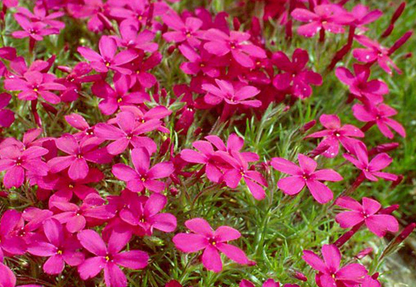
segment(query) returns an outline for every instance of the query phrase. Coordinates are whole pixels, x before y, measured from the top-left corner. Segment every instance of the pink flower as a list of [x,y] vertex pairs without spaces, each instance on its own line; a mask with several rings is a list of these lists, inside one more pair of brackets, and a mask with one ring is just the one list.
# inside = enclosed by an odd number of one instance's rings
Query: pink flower
[[[150,71],[158,65],[159,65],[162,60],[162,55],[157,51],[146,57],[145,53],[141,52],[138,53],[138,57],[134,60],[128,64],[124,66],[128,68],[133,72],[129,76],[133,84],[139,85],[144,88],[150,88],[154,86],[158,82],[155,76]],[[147,96],[146,100],[150,100],[150,96]]]
[[55,219],[49,219],[43,222],[43,230],[46,237],[45,240],[34,240],[28,248],[28,252],[34,255],[44,257],[49,257],[42,267],[46,274],[60,274],[64,269],[65,263],[71,266],[77,266],[84,261],[84,254],[76,250],[81,248],[81,246],[76,238],[64,234],[63,228],[60,222]]
[[57,79],[56,82],[60,83],[66,87],[66,89],[61,95],[61,100],[64,102],[72,102],[79,98],[79,93],[81,92],[82,88],[81,84],[85,82],[89,82],[94,80],[98,75],[87,76],[92,70],[89,64],[84,62],[79,62],[81,63],[76,64],[74,68],[70,68],[65,66],[58,66],[57,68],[61,71],[68,74],[63,78]]
[[61,91],[66,90],[66,87],[56,82],[56,78],[54,75],[46,73],[42,73],[38,71],[29,71],[23,74],[23,78],[9,78],[5,80],[5,89],[11,91],[22,91],[18,94],[18,98],[22,100],[30,101],[38,99],[38,97],[42,97],[46,101],[53,104],[57,104],[61,101],[60,97],[50,91],[54,90],[57,91]]
[[317,163],[312,159],[302,154],[298,154],[298,159],[300,167],[285,159],[281,158],[273,158],[271,162],[272,167],[281,172],[286,173],[292,176],[278,180],[278,187],[285,193],[289,195],[294,195],[299,193],[306,185],[312,195],[320,204],[324,204],[333,199],[333,192],[324,184],[320,181],[330,181],[335,182],[340,181],[344,178],[332,169],[323,169],[316,171]]
[[150,120],[144,123],[137,122],[133,113],[127,111],[117,114],[116,119],[115,118],[118,128],[112,125],[105,123],[100,123],[95,126],[95,134],[98,138],[115,141],[107,146],[107,151],[113,155],[118,155],[125,151],[130,145],[136,148],[144,147],[151,153],[155,152],[157,147],[153,140],[145,136],[140,136],[140,135],[157,129],[161,125],[160,121],[156,119]]
[[131,50],[124,50],[117,54],[117,46],[116,41],[112,38],[108,36],[101,36],[99,43],[99,48],[100,54],[87,47],[79,47],[78,50],[79,53],[90,62],[92,68],[98,72],[105,73],[109,71],[109,69],[116,71],[123,74],[129,74],[132,72],[130,70],[122,67],[121,66],[130,62],[137,58],[138,54]]
[[104,174],[99,170],[94,168],[90,168],[87,177],[83,179],[75,180],[70,179],[68,175],[64,173],[65,174],[52,175],[56,177],[52,179],[54,180],[53,189],[58,191],[49,198],[49,202],[58,200],[65,201],[69,202],[72,198],[74,194],[80,199],[84,200],[88,194],[94,193],[97,194],[97,190],[91,187],[86,184],[93,183],[98,183],[104,178]]
[[48,15],[48,12],[43,5],[36,5],[34,8],[34,13],[33,13],[29,10],[26,8],[22,7],[18,7],[17,9],[18,13],[15,15],[22,15],[26,17],[31,21],[36,22],[40,22],[44,23],[49,26],[56,29],[61,30],[66,26],[63,22],[55,20],[55,19],[64,15],[64,13],[62,12],[57,12],[49,13]]
[[346,286],[358,286],[358,284],[362,283],[364,278],[367,274],[367,271],[364,266],[356,263],[352,263],[340,268],[341,255],[339,249],[334,245],[323,245],[322,250],[323,260],[313,252],[308,250],[303,251],[304,255],[302,256],[303,260],[313,268],[319,272],[316,276],[316,282],[318,286],[323,287]]
[[149,197],[143,196],[138,196],[138,194],[125,189],[121,196],[109,199],[112,204],[119,204],[123,207],[119,211],[119,217],[128,224],[137,228],[134,229],[134,233],[140,236],[152,236],[154,228],[164,232],[173,232],[176,228],[177,222],[175,216],[169,213],[158,213],[167,205],[167,198],[160,194],[153,194]]
[[[121,37],[113,36],[119,47],[124,47],[130,49],[142,50],[146,52],[153,52],[157,51],[158,47],[157,43],[152,42],[155,36],[154,32],[148,30],[144,30],[140,32],[139,25],[133,20],[126,20],[121,23],[119,28]],[[113,11],[117,9],[118,8],[114,8]]]
[[133,250],[122,252],[120,252],[130,240],[130,235],[126,233],[119,233],[113,232],[110,236],[107,247],[106,245],[98,233],[92,230],[82,230],[77,236],[82,246],[95,256],[86,259],[81,265],[78,266],[78,271],[82,280],[86,280],[90,278],[96,277],[101,270],[104,269],[104,276],[105,282],[108,287],[127,287],[127,280],[125,275],[119,266],[135,270],[144,269],[148,264],[149,257],[147,253],[139,250]]
[[14,120],[15,119],[14,114],[11,110],[5,108],[9,103],[12,98],[10,94],[4,93],[0,93],[0,127],[10,127]]
[[0,286],[5,287],[15,287],[16,285],[16,278],[14,274],[7,266],[0,262]]
[[113,7],[110,11],[110,15],[118,19],[122,19],[124,23],[127,20],[131,22],[134,22],[137,26],[141,27],[145,25],[147,21],[149,21],[152,16],[152,12],[150,10],[150,5],[145,1],[139,0],[141,1],[125,1],[125,8],[119,7]]
[[208,41],[208,42],[204,44],[204,48],[210,53],[214,55],[220,56],[224,56],[230,53],[237,63],[244,67],[248,67],[252,68],[256,65],[254,59],[258,58],[262,59],[267,57],[265,51],[261,48],[248,42],[250,38],[250,34],[242,32],[234,31],[230,31],[230,36],[221,31],[217,29],[209,29],[204,35],[204,39]]
[[349,151],[357,140],[350,137],[358,137],[360,138],[365,136],[363,132],[355,126],[347,124],[342,127],[339,117],[335,115],[329,115],[323,114],[320,118],[320,123],[327,129],[319,131],[307,136],[306,138],[324,138],[320,143],[317,148],[317,150],[326,146],[328,146],[323,155],[330,158],[335,157],[339,152],[339,142],[343,146]]
[[223,160],[217,155],[216,155],[213,147],[211,143],[207,141],[196,141],[192,143],[193,147],[199,151],[199,152],[190,149],[186,149],[182,150],[180,154],[182,159],[187,162],[192,163],[201,164],[205,165],[205,172],[208,179],[213,182],[218,183],[220,180],[223,174],[221,170],[219,165],[221,165]]
[[109,8],[108,5],[101,0],[86,0],[81,4],[68,4],[68,9],[71,15],[75,18],[88,18],[87,28],[91,31],[97,33],[102,31],[106,28],[111,30],[112,26],[111,21],[107,18],[106,13]]
[[369,11],[369,8],[361,4],[357,4],[359,5],[354,6],[352,10],[351,9],[351,14],[355,19],[353,23],[352,24],[357,27],[364,31],[368,30],[367,28],[363,27],[363,26],[373,22],[380,18],[383,14],[383,12],[379,10],[377,10]]
[[68,168],[68,175],[73,180],[78,180],[83,179],[88,175],[89,169],[88,162],[98,163],[101,164],[110,162],[111,158],[105,151],[105,149],[96,149],[100,142],[93,138],[82,139],[79,143],[73,135],[65,134],[59,138],[55,140],[56,146],[62,151],[68,154],[67,156],[56,157],[49,160],[48,164],[52,173],[56,173]]
[[396,70],[400,74],[402,74],[400,70],[395,64],[391,58],[389,57],[391,53],[390,49],[381,46],[378,42],[374,41],[363,35],[354,37],[358,43],[367,48],[357,48],[353,50],[353,56],[359,61],[365,63],[372,63],[377,62],[380,67],[389,74],[393,74],[392,73],[391,67]]
[[170,162],[165,162],[159,163],[150,168],[150,153],[144,148],[136,148],[131,151],[131,159],[135,169],[123,164],[117,164],[113,165],[112,170],[113,174],[119,179],[127,183],[127,188],[134,192],[142,192],[145,188],[151,191],[158,193],[162,192],[165,188],[165,183],[157,180],[168,177],[174,170],[173,164]]
[[336,220],[342,228],[350,228],[358,225],[364,222],[365,224],[371,232],[380,237],[384,237],[387,231],[395,233],[399,230],[399,225],[397,220],[394,216],[387,214],[380,214],[381,204],[375,200],[365,197],[362,200],[362,205],[357,201],[349,197],[341,197],[336,200],[335,205],[350,210],[337,214]]
[[303,36],[308,37],[312,37],[322,29],[329,32],[337,34],[345,32],[343,26],[352,22],[354,18],[338,5],[330,4],[322,4],[314,7],[314,13],[306,9],[298,8],[292,11],[291,15],[294,19],[303,22],[308,22],[308,24],[303,25],[298,28],[298,33]]
[[232,83],[227,81],[215,79],[217,86],[210,84],[203,84],[202,87],[203,90],[208,91],[204,98],[206,103],[214,106],[219,104],[223,101],[227,104],[232,106],[239,105],[250,107],[261,107],[261,101],[257,100],[248,100],[254,97],[261,92],[256,88],[252,86],[246,86],[234,87]]
[[309,60],[309,56],[306,50],[296,49],[292,56],[292,61],[282,52],[273,53],[272,62],[277,68],[283,72],[276,75],[273,81],[274,87],[280,91],[287,91],[295,96],[303,99],[310,96],[312,93],[312,89],[309,85],[315,85],[320,86],[322,83],[322,79],[321,75],[307,69],[306,65]]
[[186,253],[192,253],[204,250],[202,257],[202,263],[206,269],[219,273],[222,269],[222,263],[220,255],[220,251],[223,253],[229,258],[239,264],[246,265],[254,263],[249,260],[245,254],[241,249],[226,242],[238,239],[242,234],[233,228],[226,226],[221,226],[214,232],[207,221],[201,218],[194,218],[185,222],[186,227],[194,233],[179,233],[172,239],[177,249]]
[[[2,262],[5,256],[5,252],[11,255],[23,255],[26,251],[26,245],[23,239],[14,232],[16,229],[18,224],[21,220],[22,216],[20,213],[15,210],[7,210],[2,216],[0,220],[0,262]],[[0,276],[1,281],[2,276]]]
[[353,156],[349,154],[344,154],[344,158],[354,164],[357,168],[361,170],[365,177],[366,178],[371,181],[377,181],[378,179],[377,177],[383,178],[387,180],[394,181],[397,179],[397,175],[384,172],[380,171],[390,165],[393,159],[385,153],[377,154],[369,163],[367,148],[364,143],[358,142],[354,145]]
[[99,139],[95,136],[94,131],[95,126],[90,126],[86,120],[85,119],[85,118],[78,114],[74,113],[67,115],[65,117],[66,122],[72,127],[80,131],[80,132],[77,133],[73,135],[76,139],[76,140],[80,141],[86,138],[94,138]]
[[193,47],[198,47],[202,41],[198,40],[205,34],[200,29],[204,23],[200,19],[193,17],[187,17],[184,22],[175,11],[171,10],[170,11],[162,15],[162,19],[165,24],[175,31],[166,32],[162,35],[164,39],[169,42],[181,43],[185,41]]
[[40,176],[44,176],[47,175],[49,168],[47,164],[42,161],[41,157],[49,152],[47,149],[34,146],[22,151],[20,148],[15,145],[11,145],[0,148],[0,171],[7,171],[3,179],[3,183],[6,188],[19,187],[24,183],[25,178],[28,174]]
[[370,68],[364,65],[353,64],[355,76],[347,69],[343,67],[340,67],[336,69],[335,73],[339,80],[345,84],[349,86],[350,92],[354,95],[361,101],[363,97],[373,104],[377,104],[383,102],[383,95],[389,94],[389,88],[383,81],[379,80],[372,80],[368,81],[370,74]]
[[220,63],[218,63],[217,57],[210,54],[204,49],[200,49],[200,52],[198,53],[191,47],[185,44],[179,45],[179,50],[181,53],[189,62],[182,63],[180,67],[184,73],[191,75],[197,75],[201,73],[210,77],[215,78],[219,76],[220,74],[218,67]]
[[66,224],[66,229],[71,233],[75,233],[80,231],[84,229],[89,222],[91,226],[98,221],[103,220],[108,220],[115,216],[111,206],[105,204],[105,200],[101,198],[98,194],[93,193],[86,196],[81,206],[77,206],[76,204],[60,200],[50,201],[50,209],[55,208],[62,212],[55,213],[54,218],[56,219],[62,224]]
[[129,92],[130,87],[131,89],[132,84],[129,78],[121,74],[117,74],[113,80],[114,86],[114,90],[110,85],[104,81],[97,82],[93,85],[92,90],[99,98],[105,99],[99,103],[99,108],[103,114],[107,115],[111,115],[115,113],[121,106],[130,105],[135,105],[140,104],[147,100],[150,100],[150,98],[146,93],[142,92]]
[[[249,169],[248,162],[242,153],[232,150],[228,153],[220,151],[218,153],[222,159],[230,164],[232,168],[224,173],[223,178],[228,187],[232,188],[236,188],[241,180],[243,179],[255,199],[260,200],[265,199],[265,191],[262,185],[267,187],[267,183],[263,176],[258,172],[254,170]],[[249,160],[251,161],[258,160],[257,154],[256,157]]]
[[47,28],[47,24],[43,22],[33,22],[31,21],[21,14],[18,13],[14,15],[14,17],[19,24],[23,29],[23,31],[18,31],[12,32],[12,36],[15,38],[24,38],[29,37],[35,41],[39,41],[43,40],[43,36],[54,34],[59,34],[59,29],[55,28]]
[[398,122],[390,118],[391,117],[397,114],[397,111],[391,107],[383,103],[376,106],[371,105],[367,105],[355,104],[352,109],[354,115],[359,121],[371,123],[375,123],[383,135],[390,139],[391,139],[395,136],[390,129],[391,128],[403,137],[406,137],[406,132],[402,125]]

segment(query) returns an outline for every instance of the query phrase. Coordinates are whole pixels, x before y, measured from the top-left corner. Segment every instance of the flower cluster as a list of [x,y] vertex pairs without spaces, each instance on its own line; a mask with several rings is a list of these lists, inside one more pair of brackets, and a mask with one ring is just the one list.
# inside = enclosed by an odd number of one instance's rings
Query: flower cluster
[[[321,208],[327,209],[326,220],[338,223],[336,232],[326,237],[333,243],[322,245],[321,256],[310,250],[299,250],[294,258],[301,259],[316,271],[315,283],[321,287],[379,287],[378,273],[357,262],[342,265],[340,248],[365,226],[379,238],[400,231],[399,223],[393,213],[399,206],[385,207],[370,195],[359,198],[358,189],[364,181],[388,180],[398,185],[403,177],[385,171],[394,159],[387,153],[399,146],[392,142],[372,147],[368,130],[375,125],[386,138],[393,139],[396,134],[406,137],[404,126],[392,118],[398,112],[385,102],[390,90],[384,81],[369,77],[378,67],[390,75],[401,72],[391,57],[413,34],[408,31],[388,49],[370,36],[368,25],[384,14],[360,4],[347,6],[346,2],[274,0],[237,1],[239,9],[250,10],[254,5],[262,14],[246,20],[202,7],[187,11],[180,0],[107,0],[36,0],[29,4],[24,1],[4,0],[0,20],[0,29],[15,30],[2,36],[4,47],[0,48],[0,158],[1,200],[7,204],[0,221],[0,286],[52,286],[58,280],[61,287],[103,282],[109,287],[125,287],[139,279],[146,286],[178,287],[187,284],[217,285],[215,276],[204,276],[206,269],[215,273],[239,271],[240,278],[231,282],[243,287],[299,287],[302,281],[308,281],[297,261],[295,269],[282,263],[288,276],[282,279],[272,273],[255,271],[258,266],[273,268],[259,256],[276,257],[263,250],[264,238],[274,220],[260,219],[262,226],[252,225],[248,231],[242,222],[251,220],[243,213],[253,208],[266,217],[289,202],[296,202],[306,188]],[[313,90],[325,84],[330,72],[349,89],[346,104],[352,104],[352,114],[363,126],[342,122],[339,115],[317,112],[322,129],[312,132],[315,121],[293,132],[307,146],[316,146],[311,150],[300,148],[288,153],[278,148],[258,148],[268,120],[277,126],[278,120],[319,95]],[[301,22],[296,33],[309,39],[317,34],[322,45],[331,34],[348,34],[347,43],[334,55],[325,72],[317,67],[313,51],[297,48],[284,50],[267,36],[271,18],[276,20],[275,32],[283,25],[287,42],[293,40],[293,24]],[[410,225],[388,245],[393,249],[411,233],[415,226]],[[19,262],[29,263],[33,278],[20,276]],[[401,12],[397,12],[383,38],[390,35]],[[341,65],[348,54],[355,60],[350,69]],[[231,216],[225,208],[228,203],[237,210]],[[208,193],[211,200],[199,205],[198,201]],[[284,135],[267,144],[278,146]],[[285,213],[300,217],[297,208]],[[154,272],[162,274],[163,279],[152,277]],[[279,110],[264,120],[271,109]],[[336,167],[333,162],[338,159],[343,163]],[[21,48],[27,41],[27,54]],[[81,39],[68,39],[78,34]],[[279,234],[276,238],[290,239]]]

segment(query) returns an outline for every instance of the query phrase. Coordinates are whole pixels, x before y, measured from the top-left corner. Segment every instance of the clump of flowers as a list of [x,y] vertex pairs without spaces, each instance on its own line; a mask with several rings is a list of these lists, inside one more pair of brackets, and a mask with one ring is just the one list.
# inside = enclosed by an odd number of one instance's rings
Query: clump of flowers
[[[396,33],[396,22],[403,13],[406,4],[399,5],[383,35],[376,35],[372,25],[389,14],[391,8],[377,9],[348,1],[250,0],[211,1],[209,5],[199,7],[191,1],[171,0],[107,0],[31,1],[3,0],[0,15],[1,40],[0,63],[0,287],[93,286],[122,287],[132,286],[173,287],[191,286],[292,287],[316,285],[320,287],[378,287],[389,278],[380,272],[382,260],[396,250],[416,227],[400,217],[400,208],[381,195],[387,182],[393,195],[407,174],[396,174],[395,163],[403,154],[399,143],[384,141],[406,136],[406,128],[394,117],[401,114],[390,94],[396,89],[386,77],[407,71],[397,51],[411,38],[412,32]],[[368,247],[370,241],[377,241],[378,251]],[[374,265],[360,259],[373,255]],[[346,92],[347,98],[336,98],[337,91]],[[390,34],[397,40],[391,45]]]

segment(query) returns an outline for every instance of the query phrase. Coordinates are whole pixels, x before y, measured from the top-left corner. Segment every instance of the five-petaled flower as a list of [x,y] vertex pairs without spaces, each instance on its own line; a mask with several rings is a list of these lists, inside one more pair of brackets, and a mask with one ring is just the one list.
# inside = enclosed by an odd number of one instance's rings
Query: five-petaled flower
[[104,270],[104,277],[106,285],[110,287],[127,287],[127,280],[125,275],[119,266],[135,270],[143,269],[148,265],[149,257],[147,253],[139,250],[121,251],[127,244],[130,241],[131,235],[127,233],[119,233],[113,232],[109,238],[107,246],[99,234],[92,230],[82,230],[77,236],[80,243],[85,249],[93,255],[93,257],[87,258],[83,263],[78,266],[78,271],[82,280],[86,280],[97,276],[103,268]]
[[300,192],[306,185],[312,195],[319,203],[324,204],[333,199],[333,192],[324,184],[320,181],[331,181],[335,182],[343,180],[342,176],[332,169],[326,169],[316,170],[317,166],[317,162],[310,158],[302,154],[298,155],[299,166],[283,158],[273,158],[271,162],[272,167],[281,172],[292,175],[289,177],[283,178],[278,181],[278,186],[285,194],[294,195]]
[[188,253],[192,253],[204,250],[202,257],[202,263],[206,269],[216,272],[220,272],[223,267],[220,252],[224,253],[230,259],[240,264],[245,265],[254,264],[254,262],[248,259],[245,253],[238,247],[229,244],[226,242],[235,240],[241,237],[241,234],[235,229],[228,226],[221,226],[216,230],[214,232],[209,223],[205,220],[201,218],[195,218],[185,222],[186,227],[194,233],[179,233],[172,239],[176,247],[183,252]]
[[393,232],[397,232],[399,228],[399,224],[396,218],[392,215],[380,213],[381,204],[375,200],[365,197],[362,200],[362,204],[355,200],[349,197],[341,197],[336,200],[335,205],[350,210],[337,214],[336,220],[342,228],[351,228],[364,222],[365,224],[371,232],[380,237],[384,237],[387,231]]

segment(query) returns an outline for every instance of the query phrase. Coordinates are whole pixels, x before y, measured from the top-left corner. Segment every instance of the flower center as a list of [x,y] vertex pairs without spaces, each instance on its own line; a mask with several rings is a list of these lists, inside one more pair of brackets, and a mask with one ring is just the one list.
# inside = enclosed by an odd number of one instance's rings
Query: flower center
[[117,100],[118,103],[121,103],[123,100],[120,96]]
[[209,241],[210,244],[215,246],[217,243],[215,238],[210,238]]
[[16,166],[21,166],[22,162],[22,160],[23,159],[20,158],[16,159],[16,164],[15,162]]
[[61,250],[57,250],[57,254],[62,255],[63,253],[63,251]]

